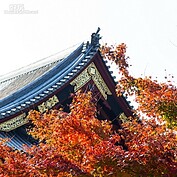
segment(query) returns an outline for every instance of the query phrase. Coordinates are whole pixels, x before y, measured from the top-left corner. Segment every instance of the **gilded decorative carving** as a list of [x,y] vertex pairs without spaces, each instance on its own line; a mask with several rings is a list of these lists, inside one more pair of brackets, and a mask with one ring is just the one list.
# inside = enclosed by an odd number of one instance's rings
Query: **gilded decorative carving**
[[107,99],[107,95],[111,95],[112,94],[111,92],[104,81],[101,75],[96,67],[94,63],[91,63],[84,71],[71,82],[72,83],[70,84],[74,86],[74,90],[76,91],[80,89],[83,86],[89,81],[92,79],[95,85],[96,85],[100,92],[103,96],[106,100]]
[[58,103],[59,101],[56,95],[52,96],[54,97],[49,98],[49,99],[38,106],[38,110],[42,113],[50,109]]
[[85,70],[70,83],[70,84],[74,86],[74,90],[77,91],[78,90],[88,82],[91,78],[87,70],[88,69]]
[[127,116],[126,116],[124,112],[122,112],[119,116],[119,118],[122,122],[123,123],[127,122],[129,120]]
[[107,95],[111,95],[112,94],[111,92],[104,81],[101,75],[94,64],[95,63],[91,63],[90,66],[90,70],[91,72],[92,68],[95,68],[95,74],[90,76],[92,76],[92,79],[99,90],[105,99],[107,99]]
[[28,123],[29,120],[26,118],[26,113],[24,113],[20,115],[7,121],[0,124],[0,131],[3,131],[8,132],[17,128],[23,125]]

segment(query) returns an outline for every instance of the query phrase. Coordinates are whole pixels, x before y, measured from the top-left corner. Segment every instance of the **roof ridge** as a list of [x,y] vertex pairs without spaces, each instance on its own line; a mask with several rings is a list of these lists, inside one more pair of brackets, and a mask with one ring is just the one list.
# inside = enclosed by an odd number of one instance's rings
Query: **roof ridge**
[[[71,49],[75,48],[81,44],[79,43],[78,43],[74,45],[65,49],[61,50],[61,51],[44,58],[41,59],[32,63],[10,72],[4,75],[0,76],[0,84],[5,83],[9,81],[22,76],[29,73],[32,73],[37,70],[41,68],[49,66],[55,63],[63,60],[70,52],[67,50],[73,50]],[[42,63],[42,65],[40,66],[38,65],[35,67],[35,64],[38,64],[42,62],[43,61],[47,62],[46,63]],[[68,52],[66,53],[62,55],[63,52]],[[53,57],[57,57],[56,58],[52,60]],[[30,66],[33,66],[34,68],[30,68]],[[56,56],[60,54],[62,56]],[[47,60],[49,61],[44,61]],[[26,72],[25,70],[26,68]],[[15,73],[15,77],[14,75]]]
[[[35,71],[48,66],[53,64],[61,60],[56,60],[56,61],[49,63],[40,67],[36,68],[32,70],[27,71],[23,73],[20,73],[13,77],[8,78],[4,80],[0,81],[0,84],[4,83],[9,81],[20,77],[26,74],[35,72]],[[21,67],[23,68],[19,68],[22,69],[26,67]],[[12,72],[11,72],[12,74],[14,73]],[[15,69],[14,72],[16,71]]]

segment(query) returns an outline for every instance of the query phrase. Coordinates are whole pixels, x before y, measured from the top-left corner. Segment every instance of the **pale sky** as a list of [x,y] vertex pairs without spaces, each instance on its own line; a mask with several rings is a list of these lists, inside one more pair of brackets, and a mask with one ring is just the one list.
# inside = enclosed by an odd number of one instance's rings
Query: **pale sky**
[[[102,37],[101,43],[107,43],[111,44],[124,42],[128,45],[127,53],[130,57],[130,61],[133,65],[131,72],[136,75],[149,75],[156,76],[160,79],[164,78],[166,75],[171,74],[175,76],[174,80],[177,84],[177,0],[89,0],[29,0],[5,0],[0,2],[0,75],[2,75],[16,69],[51,55],[83,41],[89,40],[91,33],[96,32],[98,25],[101,29],[100,33]],[[9,12],[17,12],[15,14]],[[17,13],[22,12],[21,15]]]

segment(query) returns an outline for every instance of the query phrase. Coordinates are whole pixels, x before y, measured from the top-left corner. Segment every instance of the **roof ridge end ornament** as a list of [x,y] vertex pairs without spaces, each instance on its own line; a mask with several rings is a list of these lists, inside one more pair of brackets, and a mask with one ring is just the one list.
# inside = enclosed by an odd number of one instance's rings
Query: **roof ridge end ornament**
[[96,32],[97,33],[92,33],[91,38],[91,45],[95,47],[99,47],[100,46],[99,41],[102,37],[100,36],[99,31],[101,30],[99,26]]

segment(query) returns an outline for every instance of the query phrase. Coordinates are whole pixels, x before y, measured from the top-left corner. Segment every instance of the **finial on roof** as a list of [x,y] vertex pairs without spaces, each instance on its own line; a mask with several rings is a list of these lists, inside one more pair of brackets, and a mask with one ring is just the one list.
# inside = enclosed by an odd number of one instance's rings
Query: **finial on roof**
[[96,32],[97,33],[92,33],[91,38],[91,45],[96,46],[98,45],[99,47],[99,41],[101,38],[99,33],[100,29],[100,28],[99,26]]

